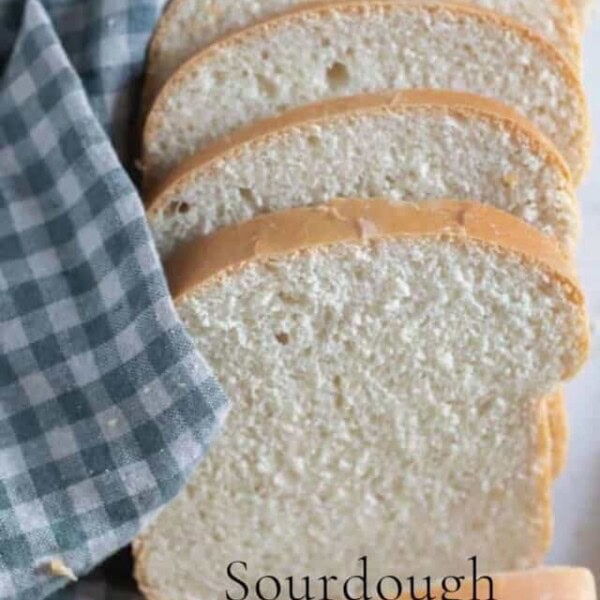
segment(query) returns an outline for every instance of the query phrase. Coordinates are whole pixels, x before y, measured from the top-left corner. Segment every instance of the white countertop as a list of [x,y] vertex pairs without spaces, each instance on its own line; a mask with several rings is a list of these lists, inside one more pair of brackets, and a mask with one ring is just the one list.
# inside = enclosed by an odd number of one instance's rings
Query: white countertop
[[550,558],[550,563],[579,565],[591,568],[600,583],[600,18],[596,17],[587,34],[584,52],[586,89],[588,93],[593,123],[595,141],[592,167],[585,183],[579,193],[583,217],[583,233],[579,255],[579,268],[587,293],[593,328],[593,343],[591,360],[584,371],[569,387],[569,407],[571,430],[571,443],[569,461],[566,471],[557,483],[555,495],[556,519],[555,543]]

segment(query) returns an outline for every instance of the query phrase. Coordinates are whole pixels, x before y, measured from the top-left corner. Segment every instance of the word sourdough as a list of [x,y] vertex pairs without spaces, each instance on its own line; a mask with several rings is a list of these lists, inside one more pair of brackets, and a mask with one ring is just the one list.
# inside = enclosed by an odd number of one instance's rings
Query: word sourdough
[[494,583],[491,577],[478,575],[477,556],[469,558],[471,577],[451,575],[445,577],[434,585],[431,577],[418,578],[414,576],[402,578],[395,575],[387,575],[374,582],[370,581],[368,567],[368,556],[363,556],[358,561],[361,567],[361,573],[342,580],[334,575],[313,578],[306,576],[301,578],[290,576],[281,578],[267,573],[251,583],[244,578],[248,570],[248,564],[243,561],[234,561],[227,566],[227,575],[233,585],[225,591],[227,600],[248,600],[256,598],[263,600],[363,600],[453,600],[455,594],[464,588],[473,590],[471,600],[498,600],[494,595]]

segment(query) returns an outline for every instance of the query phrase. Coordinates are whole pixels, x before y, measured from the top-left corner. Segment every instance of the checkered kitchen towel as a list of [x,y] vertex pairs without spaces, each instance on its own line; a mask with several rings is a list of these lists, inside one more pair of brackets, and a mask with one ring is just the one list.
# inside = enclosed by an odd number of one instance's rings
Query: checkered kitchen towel
[[[162,6],[161,0],[0,0],[0,327],[0,599],[40,600],[65,585],[67,578],[50,574],[51,560],[60,561],[81,577],[132,539],[146,520],[181,488],[187,474],[200,459],[226,411],[227,401],[177,320],[145,222],[141,201],[114,148],[127,157],[129,141],[135,139],[135,103],[147,42]],[[124,598],[104,583],[87,582],[59,595],[80,600]]]

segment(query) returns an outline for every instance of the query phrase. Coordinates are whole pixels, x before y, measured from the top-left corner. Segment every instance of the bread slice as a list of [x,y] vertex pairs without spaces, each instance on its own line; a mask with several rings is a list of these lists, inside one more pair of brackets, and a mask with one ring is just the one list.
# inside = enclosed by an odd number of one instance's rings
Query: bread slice
[[181,248],[167,261],[166,269],[181,318],[217,374],[234,405],[222,435],[181,495],[169,505],[136,544],[136,575],[144,590],[153,598],[223,598],[227,565],[236,559],[248,561],[247,582],[265,574],[343,578],[356,571],[357,558],[367,553],[373,580],[392,569],[405,573],[440,575],[465,570],[465,558],[477,553],[483,571],[507,570],[539,564],[548,546],[551,532],[550,492],[552,464],[547,404],[539,399],[577,371],[587,355],[588,331],[582,295],[570,265],[555,243],[518,219],[485,205],[450,201],[414,204],[345,200],[322,206],[274,213],[218,231]]
[[559,392],[547,398],[550,433],[550,437],[552,449],[552,467],[554,478],[558,478],[565,469],[568,457],[569,428],[567,411],[564,390]]
[[297,206],[317,204],[330,197],[386,197],[400,202],[450,198],[473,198],[510,212],[555,237],[571,252],[579,234],[579,212],[568,169],[559,153],[528,122],[498,102],[468,94],[434,90],[410,91],[329,100],[295,110],[236,132],[188,160],[173,172],[148,200],[148,216],[159,250],[164,257],[182,242],[263,213]]
[[[261,0],[260,4],[254,0],[171,0],[157,27],[149,48],[144,93],[144,104],[148,105],[168,78],[180,66],[195,53],[221,37],[259,21],[282,13],[302,3],[302,0]],[[560,49],[564,55],[577,64],[580,59],[579,26],[576,14],[570,0],[470,0],[470,4],[495,11],[513,18],[541,34]]]
[[197,54],[176,72],[159,94],[145,123],[143,146],[145,175],[150,183],[165,175],[169,169],[221,136],[228,135],[240,126],[314,101],[388,89],[445,88],[476,93],[501,100],[529,118],[563,153],[578,183],[588,163],[589,131],[585,98],[576,72],[557,50],[536,34],[497,14],[463,5],[432,1],[350,0],[302,7],[229,36]]
[[[504,600],[597,600],[595,582],[592,574],[588,569],[564,567],[553,567],[496,575],[492,576],[494,591],[493,597],[498,598]],[[489,584],[485,581],[480,581],[475,590],[472,576],[462,583],[461,588],[450,595],[455,600],[471,600],[476,597],[481,598],[492,597],[488,594]],[[436,598],[440,598],[444,588],[440,587],[431,592]],[[446,590],[456,589],[456,583],[447,580]],[[427,590],[423,589],[417,596],[425,599]]]

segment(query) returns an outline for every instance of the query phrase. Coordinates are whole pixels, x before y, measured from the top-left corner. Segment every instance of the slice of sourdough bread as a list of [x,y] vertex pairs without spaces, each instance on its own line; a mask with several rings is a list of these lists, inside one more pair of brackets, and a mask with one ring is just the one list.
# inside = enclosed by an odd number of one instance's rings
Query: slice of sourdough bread
[[432,88],[471,92],[501,100],[529,118],[563,153],[577,183],[581,179],[589,157],[589,130],[585,98],[576,72],[554,47],[536,34],[497,14],[465,5],[431,1],[405,3],[397,0],[353,0],[302,7],[229,36],[203,50],[183,65],[162,89],[145,123],[143,146],[145,175],[150,183],[202,147],[245,124],[315,101],[389,89]]
[[[260,4],[253,0],[172,0],[158,24],[149,49],[144,94],[146,106],[155,97],[161,87],[175,70],[195,53],[221,37],[259,21],[282,13],[289,9],[302,3],[302,0],[261,0]],[[544,36],[577,65],[580,58],[579,25],[571,0],[470,0],[470,4],[495,11],[513,18]]]
[[500,103],[470,94],[430,90],[410,90],[331,100],[298,109],[238,131],[196,155],[173,172],[148,200],[148,217],[160,252],[164,257],[179,244],[223,226],[234,224],[263,213],[304,205],[314,205],[335,197],[388,198],[396,202],[452,198],[472,198],[506,210],[553,236],[569,251],[573,250],[579,233],[579,212],[568,169],[557,150],[524,119]]
[[[493,597],[506,600],[597,600],[595,581],[591,572],[586,569],[565,567],[553,567],[496,575],[492,577],[493,583]],[[461,586],[460,590],[451,594],[452,600],[471,600],[475,598],[485,598],[492,597],[489,593],[489,585],[482,581],[475,585],[473,578],[468,578]],[[444,590],[441,586],[431,593],[437,598],[441,598]],[[456,585],[448,580],[446,590],[456,589]],[[425,598],[428,590],[424,590],[416,596]]]
[[539,564],[548,546],[552,527],[550,500],[552,463],[547,402],[537,400],[577,371],[587,355],[588,333],[583,298],[569,263],[555,243],[513,216],[483,205],[460,202],[409,204],[345,200],[317,208],[292,209],[219,230],[182,248],[166,263],[169,281],[181,318],[216,372],[234,405],[222,436],[180,496],[166,508],[136,544],[136,578],[152,598],[219,599],[232,584],[225,573],[231,561],[247,561],[246,582],[267,574],[315,578],[334,574],[342,580],[355,572],[358,557],[368,555],[372,580],[389,573],[442,575],[465,570],[466,558],[477,553],[483,570],[501,571]]

